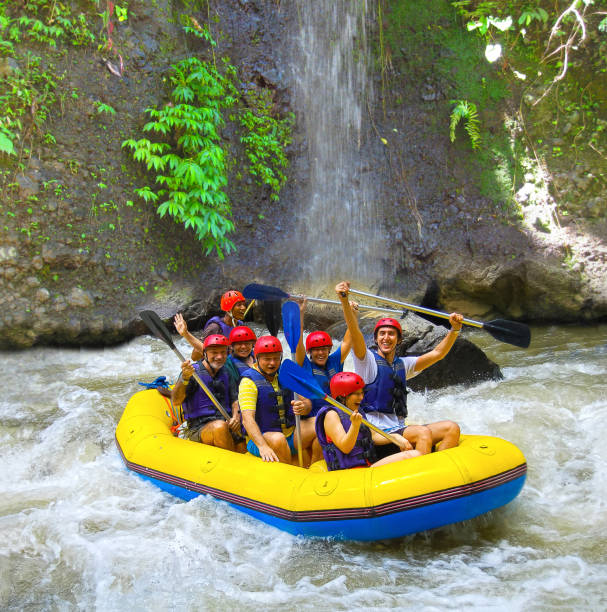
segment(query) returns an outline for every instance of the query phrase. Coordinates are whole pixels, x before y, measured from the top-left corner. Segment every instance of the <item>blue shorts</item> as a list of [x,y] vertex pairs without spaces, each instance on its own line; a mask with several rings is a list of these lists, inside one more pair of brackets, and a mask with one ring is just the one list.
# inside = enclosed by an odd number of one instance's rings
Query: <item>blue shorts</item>
[[[254,440],[249,439],[247,443],[247,451],[253,455],[257,457],[261,457],[259,450],[257,446],[253,441]],[[294,431],[286,438],[291,454],[292,455],[296,455],[297,451],[294,445]]]

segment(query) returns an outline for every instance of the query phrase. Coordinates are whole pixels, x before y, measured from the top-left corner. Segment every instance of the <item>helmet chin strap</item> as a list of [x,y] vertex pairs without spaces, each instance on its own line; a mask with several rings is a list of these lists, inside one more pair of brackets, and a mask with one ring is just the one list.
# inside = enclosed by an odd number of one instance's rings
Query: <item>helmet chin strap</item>
[[[256,362],[258,370],[267,378],[273,378],[276,374],[276,372],[272,374],[268,373],[265,371],[263,369],[260,364],[259,360],[258,358]],[[281,358],[281,364],[282,362],[282,356]]]
[[213,377],[216,375],[219,369],[215,369],[211,364],[208,359],[206,355],[206,350],[203,354],[204,361],[208,366],[208,367],[211,371]]

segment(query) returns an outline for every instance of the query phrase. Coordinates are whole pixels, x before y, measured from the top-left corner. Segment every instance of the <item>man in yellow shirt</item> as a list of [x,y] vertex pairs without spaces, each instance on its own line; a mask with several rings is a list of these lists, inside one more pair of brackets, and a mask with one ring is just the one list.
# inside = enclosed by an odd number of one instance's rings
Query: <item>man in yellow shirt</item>
[[[252,454],[261,458],[265,461],[277,461],[287,463],[296,463],[297,448],[294,439],[295,414],[304,415],[310,412],[311,402],[307,399],[295,399],[292,391],[279,386],[278,373],[282,358],[282,346],[278,338],[271,336],[262,336],[256,342],[254,352],[257,362],[253,367],[243,372],[238,397],[244,426],[247,432],[247,450]],[[308,466],[310,461],[308,453],[303,449],[304,465]]]

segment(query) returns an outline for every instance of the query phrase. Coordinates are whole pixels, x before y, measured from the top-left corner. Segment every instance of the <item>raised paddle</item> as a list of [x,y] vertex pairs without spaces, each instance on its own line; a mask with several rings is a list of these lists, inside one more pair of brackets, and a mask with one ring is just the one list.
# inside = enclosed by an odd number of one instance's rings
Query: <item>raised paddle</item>
[[245,311],[243,315],[242,319],[243,323],[249,311],[255,303],[255,300],[251,300]]
[[[467,325],[483,329],[489,333],[496,339],[502,342],[511,344],[518,347],[524,348],[528,348],[531,339],[530,328],[523,323],[500,319],[493,320],[488,322],[482,322],[464,318],[462,322]],[[449,314],[432,309],[414,305],[393,299],[375,295],[366,292],[350,289],[350,293],[357,295],[374,299],[402,307],[409,310],[446,319],[449,319]]]
[[[181,362],[187,360],[176,347],[172,340],[170,333],[158,315],[154,311],[146,310],[139,313],[141,318],[153,335],[165,342],[173,351],[177,355]],[[193,376],[202,389],[222,415],[226,421],[230,421],[231,417],[229,415],[210,390],[195,372]]]
[[[311,374],[294,362],[287,359],[281,365],[279,372],[279,380],[280,384],[305,397],[323,400],[349,415],[354,412],[325,393],[318,385]],[[367,427],[381,435],[395,445],[400,446],[394,437],[373,425],[364,418],[361,420]]]
[[279,300],[271,299],[263,301],[264,320],[271,336],[276,336],[280,327],[281,319],[281,309]]
[[[295,354],[301,333],[300,318],[300,311],[298,305],[294,302],[285,302],[282,307],[282,312],[283,328],[286,340],[290,348],[292,359]],[[303,466],[301,427],[301,422],[300,415],[295,415],[296,430],[298,445],[298,458],[300,467],[304,467]]]
[[[247,299],[253,299],[273,301],[277,301],[285,299],[306,299],[311,302],[341,306],[340,301],[295,294],[289,294],[276,287],[258,284],[249,284],[244,288],[243,293]],[[402,317],[406,312],[403,310],[396,310],[379,306],[372,306],[361,304],[358,305],[359,310],[364,310],[396,314]]]

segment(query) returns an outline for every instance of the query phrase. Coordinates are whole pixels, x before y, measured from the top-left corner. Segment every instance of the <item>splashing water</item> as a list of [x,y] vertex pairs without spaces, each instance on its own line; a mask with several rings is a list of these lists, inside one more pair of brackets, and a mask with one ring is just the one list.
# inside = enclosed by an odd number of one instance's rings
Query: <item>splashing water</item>
[[[8,384],[0,401],[0,569],[0,609],[122,610],[209,609],[255,606],[268,609],[418,608],[540,610],[551,608],[602,610],[607,606],[605,549],[607,544],[607,454],[603,441],[607,411],[607,364],[606,327],[535,330],[533,347],[526,351],[495,342],[480,332],[473,337],[504,370],[504,381],[409,395],[411,422],[451,418],[459,422],[464,432],[495,435],[514,441],[525,453],[529,468],[527,483],[520,496],[508,506],[468,522],[387,542],[357,543],[299,539],[262,524],[221,502],[203,496],[185,504],[127,471],[114,444],[114,430],[129,396],[140,389],[136,381],[150,381],[163,374],[174,381],[179,368],[173,353],[160,341],[144,337],[115,349],[76,351],[44,349],[1,355]],[[180,350],[188,350],[179,338]]]

